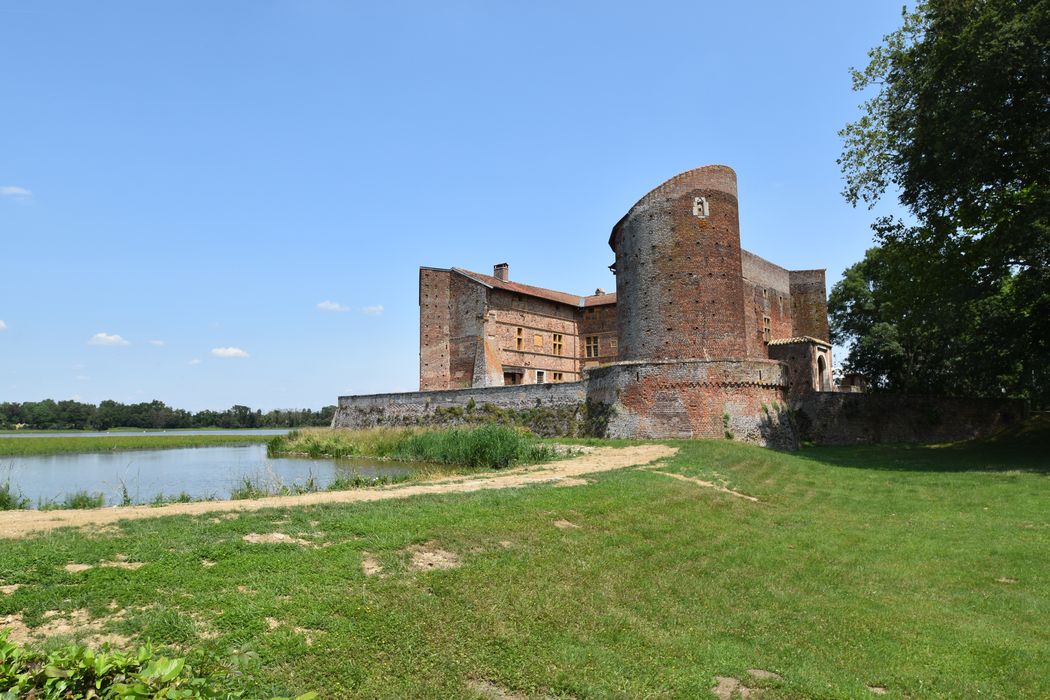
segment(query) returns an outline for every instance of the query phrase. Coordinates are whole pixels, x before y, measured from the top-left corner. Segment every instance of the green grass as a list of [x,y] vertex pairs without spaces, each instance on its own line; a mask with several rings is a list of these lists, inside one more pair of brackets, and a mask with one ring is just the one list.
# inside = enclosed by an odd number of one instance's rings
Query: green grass
[[[784,681],[763,680],[764,698],[874,698],[866,686],[886,686],[890,697],[957,698],[1050,697],[1050,466],[1041,440],[1025,447],[990,443],[964,446],[808,448],[792,455],[727,441],[679,442],[682,451],[659,470],[712,481],[759,498],[758,504],[648,470],[630,469],[593,475],[591,485],[569,488],[535,487],[358,504],[333,504],[245,513],[234,519],[183,516],[124,522],[117,533],[64,530],[24,540],[0,540],[0,585],[23,584],[11,595],[0,595],[0,617],[18,612],[29,626],[41,625],[47,611],[84,609],[99,618],[113,615],[111,601],[127,612],[111,628],[133,639],[216,655],[247,654],[253,659],[241,680],[249,698],[317,690],[323,698],[485,697],[467,686],[475,678],[525,696],[568,698],[706,698],[717,675],[743,678],[751,667],[777,672]],[[410,547],[426,544],[458,554],[460,568],[410,572]],[[136,571],[100,567],[70,575],[62,567],[71,561],[92,564],[121,558],[146,564]],[[248,544],[243,535],[280,532],[308,544]],[[360,565],[366,554],[384,567],[384,576],[364,576]],[[553,524],[563,519],[578,527],[562,529]]]
[[12,487],[9,478],[0,484],[0,511],[27,509],[30,503],[29,499],[14,487]]
[[37,509],[45,511],[50,510],[89,509],[102,508],[105,502],[105,498],[104,494],[96,492],[89,492],[85,490],[81,490],[64,495],[61,500],[50,500],[38,502]]
[[106,452],[107,451],[202,447],[251,444],[268,442],[272,436],[264,435],[165,435],[161,436],[40,437],[36,438],[0,438],[0,456],[23,456],[71,453]]
[[278,436],[269,441],[268,452],[271,456],[293,454],[335,458],[357,456],[368,456],[386,459],[458,465],[473,468],[504,468],[512,465],[549,461],[557,456],[557,451],[528,432],[501,425],[491,424],[480,427],[434,430],[406,428],[391,428],[372,430],[341,430],[319,429],[291,431],[287,436]]

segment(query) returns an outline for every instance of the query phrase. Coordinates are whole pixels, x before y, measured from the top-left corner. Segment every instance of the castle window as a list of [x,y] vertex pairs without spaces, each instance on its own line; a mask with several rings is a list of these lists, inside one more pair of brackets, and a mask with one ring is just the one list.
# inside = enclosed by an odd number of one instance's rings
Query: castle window
[[609,339],[609,348],[610,352],[617,352],[618,348],[618,339],[614,337]]
[[553,353],[556,355],[562,355],[563,351],[563,334],[553,334]]
[[587,336],[585,340],[585,356],[588,358],[597,358],[599,354],[599,340],[598,336]]
[[541,370],[536,370],[536,383],[541,384],[545,383],[545,371]]
[[524,329],[519,326],[516,330],[516,348],[519,352],[524,350]]
[[562,382],[563,380],[563,373],[561,372],[553,372],[552,375],[552,381],[555,382]]
[[763,337],[765,342],[768,343],[771,341],[771,319],[767,316],[763,316]]
[[543,339],[542,335],[538,334],[534,334],[534,347],[542,348],[543,344]]

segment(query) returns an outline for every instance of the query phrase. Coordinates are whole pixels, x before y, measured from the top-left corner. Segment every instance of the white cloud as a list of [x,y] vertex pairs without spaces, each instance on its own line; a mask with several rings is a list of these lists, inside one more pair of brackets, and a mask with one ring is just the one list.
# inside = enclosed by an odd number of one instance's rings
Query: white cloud
[[148,340],[149,344],[159,347],[162,347],[166,345],[166,341],[162,340]]
[[28,198],[32,196],[32,192],[28,189],[16,186],[0,186],[0,196],[10,197],[22,199]]
[[375,305],[366,307],[362,310],[364,314],[369,315],[381,315],[384,311],[383,305]]
[[212,349],[210,354],[215,357],[222,358],[244,358],[249,357],[249,353],[237,347],[227,347],[223,348],[216,348]]
[[324,311],[341,312],[346,312],[350,310],[350,307],[331,300],[326,300],[317,304],[317,308]]
[[198,358],[194,358],[188,362],[189,365],[197,365],[201,364],[202,361]]
[[0,331],[3,331],[8,329],[7,325],[6,324],[3,320],[0,320]]
[[89,345],[104,346],[126,346],[131,344],[119,335],[110,335],[100,331],[90,338],[88,342]]

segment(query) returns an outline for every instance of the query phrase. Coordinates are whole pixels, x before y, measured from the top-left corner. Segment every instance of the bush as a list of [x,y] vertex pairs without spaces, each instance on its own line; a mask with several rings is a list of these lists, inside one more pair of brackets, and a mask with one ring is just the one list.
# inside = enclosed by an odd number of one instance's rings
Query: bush
[[[109,650],[93,651],[80,645],[66,645],[46,653],[29,650],[7,640],[7,631],[0,631],[0,700],[16,700],[20,698],[35,698],[41,700],[73,698],[127,699],[166,698],[203,699],[230,699],[243,697],[243,693],[230,688],[228,684],[235,675],[229,666],[220,666],[209,672],[195,672],[184,659],[155,656],[149,645],[130,653]],[[309,700],[317,696],[314,692],[299,696],[298,700]]]
[[10,481],[6,481],[0,485],[0,510],[23,510],[29,508],[29,499],[23,496],[21,492],[16,493],[12,488]]
[[471,467],[504,468],[516,463],[548,461],[558,455],[552,447],[542,444],[530,433],[500,424],[488,424],[480,427],[437,430],[380,428],[356,431],[330,430],[294,431],[285,436],[279,436],[269,443],[268,451],[271,456],[283,454],[304,454],[313,457],[339,458],[364,455],[386,459],[460,465]]
[[63,500],[59,502],[53,501],[45,501],[38,504],[38,510],[79,509],[92,509],[104,507],[105,501],[104,493],[91,493],[85,490],[81,490],[64,496]]

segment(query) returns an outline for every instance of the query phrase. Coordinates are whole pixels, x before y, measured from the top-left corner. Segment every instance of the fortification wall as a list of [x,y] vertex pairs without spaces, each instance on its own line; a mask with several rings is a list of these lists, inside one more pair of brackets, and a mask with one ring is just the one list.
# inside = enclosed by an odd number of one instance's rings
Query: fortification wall
[[382,426],[410,426],[455,425],[498,422],[524,426],[541,435],[559,436],[587,433],[586,397],[583,382],[566,382],[555,384],[539,384],[436,391],[408,392],[339,397],[337,410],[332,423],[332,428],[368,428]]
[[794,329],[792,335],[813,337],[826,341],[830,341],[826,287],[825,269],[790,271],[790,288]]
[[818,392],[807,396],[795,405],[794,418],[801,440],[824,444],[952,442],[982,436],[1024,418],[1026,411],[1024,401],[1008,399],[989,399],[955,398],[891,394],[865,394],[838,392]]
[[797,441],[788,413],[786,400],[787,380],[782,363],[765,360],[688,360],[659,362],[623,362],[586,371],[587,403],[598,435],[613,438],[729,438],[762,445],[793,449]]
[[748,357],[763,358],[773,357],[767,350],[764,334],[764,319],[769,317],[771,339],[792,337],[794,330],[790,285],[790,274],[787,270],[745,250],[741,250],[743,280],[746,350]]
[[616,258],[619,357],[626,361],[727,357],[745,357],[744,295],[742,282],[736,174],[726,166],[705,166],[674,177],[640,199],[614,228],[610,239]]
[[420,342],[420,390],[445,389],[449,387],[450,377],[450,360],[449,349],[450,327],[450,271],[423,267],[419,270]]

